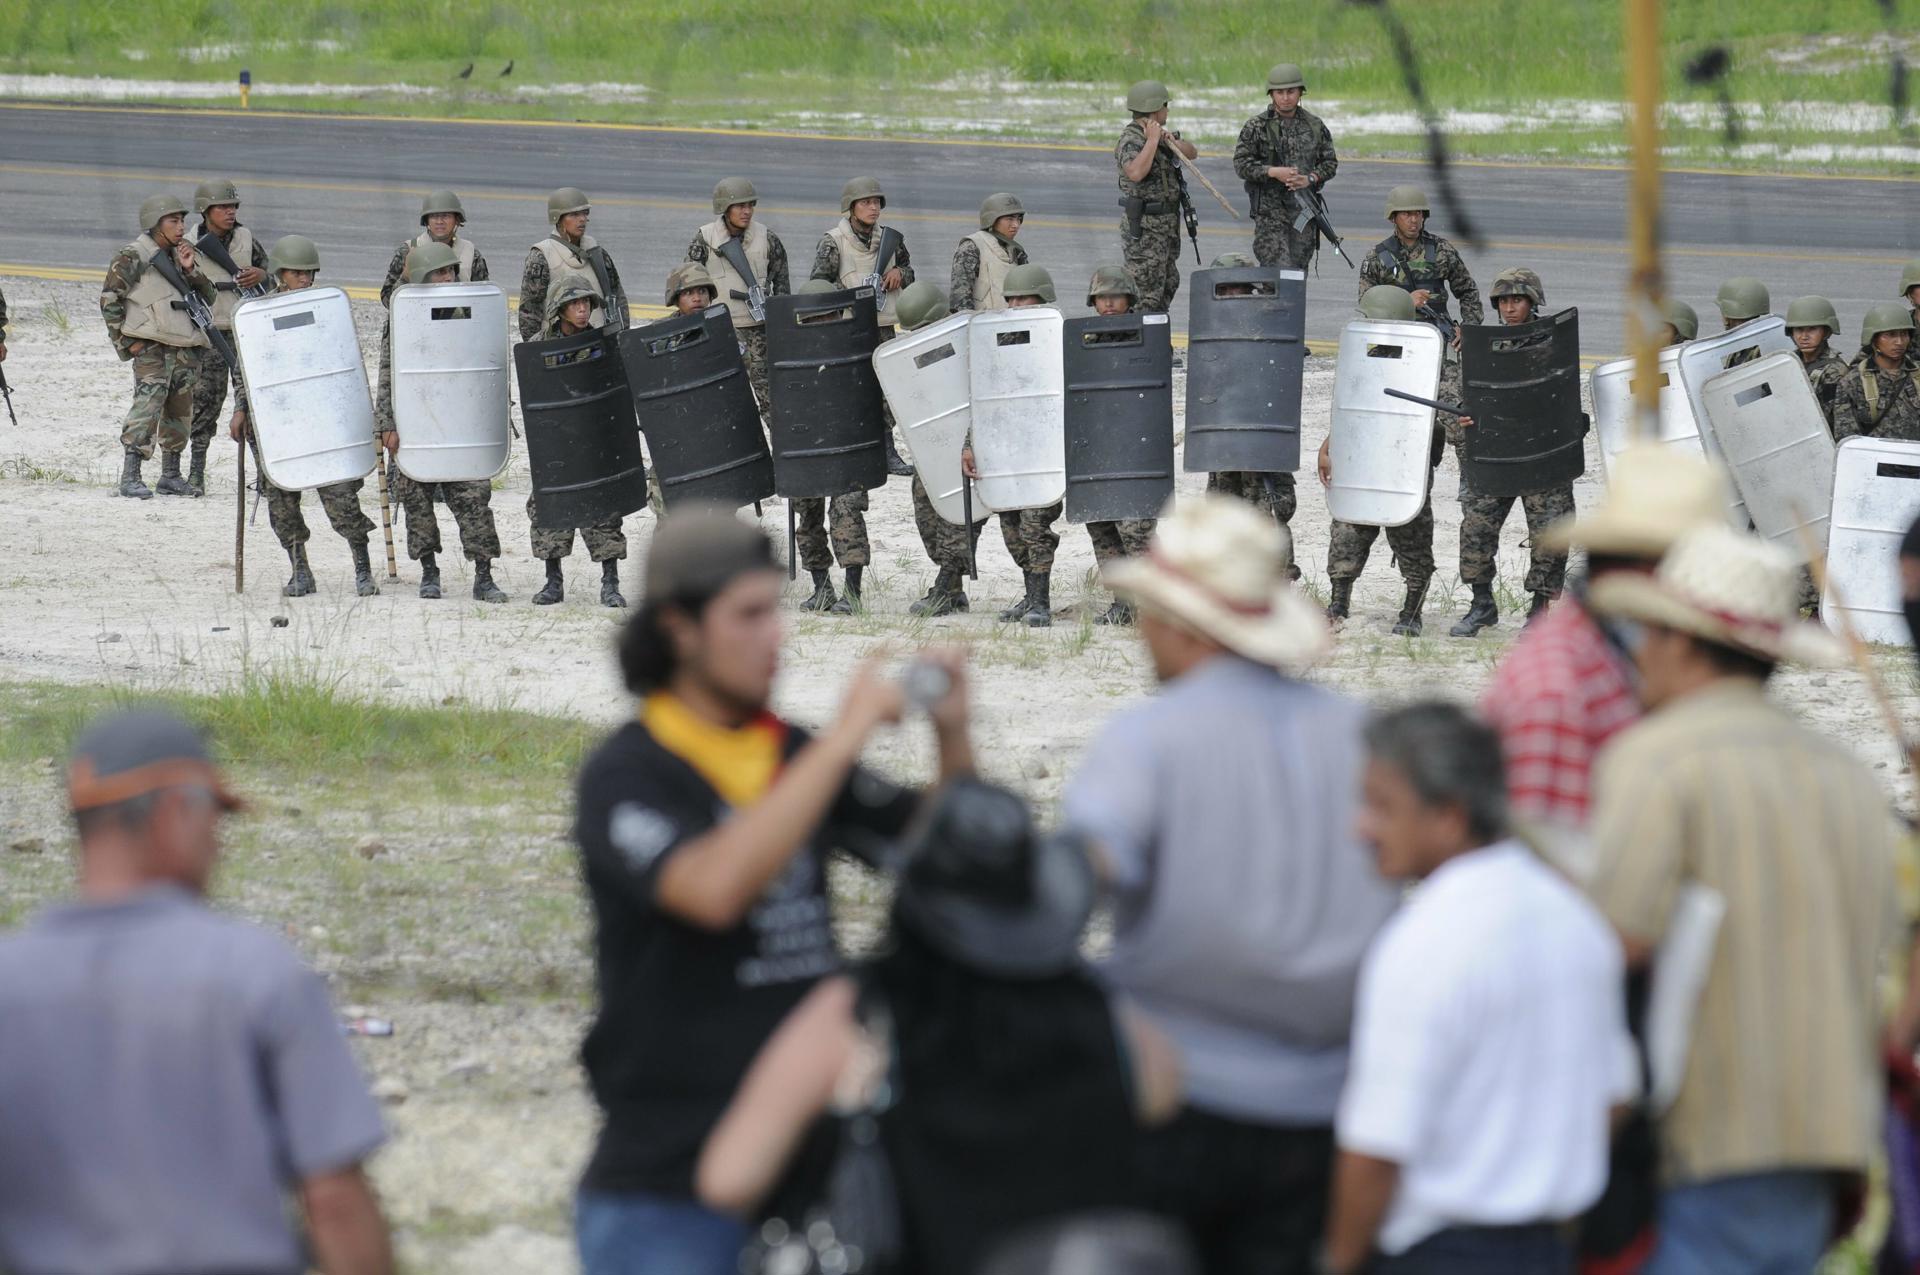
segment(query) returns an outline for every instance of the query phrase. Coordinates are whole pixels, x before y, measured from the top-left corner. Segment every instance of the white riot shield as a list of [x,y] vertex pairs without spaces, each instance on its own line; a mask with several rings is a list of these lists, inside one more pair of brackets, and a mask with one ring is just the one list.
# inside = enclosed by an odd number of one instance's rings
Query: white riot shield
[[969,326],[970,368],[974,459],[980,476],[975,489],[988,508],[1003,511],[1046,507],[1064,499],[1065,489],[1063,315],[1053,307],[1028,307],[975,314]]
[[[1634,361],[1629,358],[1602,364],[1590,374],[1595,426],[1604,468],[1609,479],[1615,456],[1633,442],[1634,415],[1631,389]],[[1660,352],[1660,366],[1657,443],[1678,447],[1689,454],[1705,454],[1691,404],[1678,379],[1678,359],[1683,346],[1664,347]]]
[[[877,347],[872,357],[876,375],[933,508],[945,520],[959,526],[965,521],[961,454],[973,422],[968,329],[974,313],[966,311],[911,332],[905,332]],[[973,505],[976,519],[989,509],[976,494]]]
[[509,456],[509,353],[506,294],[492,283],[406,285],[393,291],[391,309],[391,384],[393,418],[401,440],[395,459],[404,474],[421,483],[489,480],[504,468]]
[[[1704,451],[1709,460],[1725,465],[1725,460],[1714,437],[1703,399],[1706,384],[1726,370],[1730,359],[1748,350],[1756,351],[1752,358],[1795,349],[1792,339],[1786,334],[1784,320],[1778,316],[1766,316],[1723,333],[1687,343],[1680,347],[1679,362],[1680,382],[1688,398]],[[1729,508],[1731,523],[1744,531],[1751,523],[1750,514],[1735,488]]]
[[1898,550],[1907,529],[1920,514],[1920,442],[1851,437],[1838,444],[1833,477],[1830,537],[1827,556],[1828,587],[1820,611],[1826,623],[1838,633],[1838,616],[1844,612],[1858,636],[1869,642],[1903,645],[1910,640],[1903,608]]
[[1808,555],[1800,528],[1808,528],[1815,546],[1825,544],[1836,447],[1797,353],[1775,353],[1725,371],[1707,382],[1702,395],[1707,421],[1757,532],[1804,563]]
[[1428,498],[1435,410],[1385,395],[1392,388],[1428,398],[1435,398],[1444,354],[1444,338],[1428,323],[1361,320],[1350,322],[1341,334],[1332,403],[1329,450],[1333,476],[1326,498],[1331,517],[1348,523],[1391,527],[1414,521]]
[[373,405],[348,298],[339,288],[326,287],[284,292],[242,301],[234,311],[233,331],[248,397],[251,424],[267,481],[286,491],[301,491],[365,478],[376,465]]

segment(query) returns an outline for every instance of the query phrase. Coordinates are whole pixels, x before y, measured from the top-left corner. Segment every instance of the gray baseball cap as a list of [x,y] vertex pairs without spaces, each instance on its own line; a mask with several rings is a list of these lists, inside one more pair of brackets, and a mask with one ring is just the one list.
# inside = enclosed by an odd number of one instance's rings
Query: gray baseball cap
[[199,732],[180,717],[160,709],[135,709],[113,713],[95,720],[80,736],[73,748],[68,767],[69,806],[76,812],[113,805],[174,786],[199,785],[209,789],[225,810],[244,809],[244,802],[226,786]]
[[740,574],[763,569],[777,569],[772,543],[760,528],[741,521],[732,511],[716,505],[696,505],[664,515],[650,545],[644,577],[644,595],[650,599],[715,593]]

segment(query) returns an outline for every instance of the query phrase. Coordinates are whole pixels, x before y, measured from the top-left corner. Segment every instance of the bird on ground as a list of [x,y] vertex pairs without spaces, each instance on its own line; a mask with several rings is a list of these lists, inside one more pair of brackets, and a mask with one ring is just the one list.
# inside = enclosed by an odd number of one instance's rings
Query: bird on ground
[[515,64],[511,59],[499,73],[499,77],[503,78],[511,74]]
[[458,73],[457,78],[466,79],[470,77],[474,68],[474,64],[470,62],[465,68]]

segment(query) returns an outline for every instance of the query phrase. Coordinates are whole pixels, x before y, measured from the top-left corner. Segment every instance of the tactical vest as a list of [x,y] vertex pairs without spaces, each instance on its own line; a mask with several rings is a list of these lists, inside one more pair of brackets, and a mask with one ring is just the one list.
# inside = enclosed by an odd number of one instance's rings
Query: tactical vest
[[[548,293],[550,297],[563,282],[582,282],[604,297],[609,290],[608,282],[599,278],[586,254],[597,246],[592,236],[583,236],[577,248],[561,239],[557,229],[554,234],[532,246],[545,258],[549,270]],[[603,303],[594,307],[590,317],[590,326],[601,327],[608,321]]]
[[[196,257],[200,270],[216,286],[217,294],[212,306],[216,327],[231,332],[234,310],[240,299],[238,287],[234,277],[207,253],[196,251]],[[233,262],[243,269],[252,264],[254,240],[248,227],[237,224],[230,239],[224,245]],[[213,235],[211,228],[206,227],[207,233]]]
[[[765,320],[755,318],[746,304],[749,284],[719,250],[731,237],[723,217],[701,227],[700,234],[708,249],[707,269],[715,284],[717,300],[729,307],[735,329],[759,328]],[[766,296],[772,295],[768,274],[770,259],[770,234],[756,219],[739,239],[749,267]]]
[[160,248],[149,234],[143,234],[128,247],[138,257],[140,273],[125,298],[126,312],[122,330],[123,339],[147,341],[179,348],[207,348],[210,343],[205,334],[194,325],[184,309],[175,307],[175,303],[184,301],[182,296],[150,262]]
[[990,232],[982,230],[966,236],[966,240],[975,243],[979,250],[980,265],[972,287],[971,308],[977,311],[998,310],[1008,308],[1003,288],[1007,277],[1015,264],[1010,247]]
[[[472,241],[466,239],[457,234],[450,246],[455,250],[458,259],[457,282],[471,282],[476,250]],[[411,248],[423,247],[432,240],[430,233],[424,231],[411,241]],[[403,275],[402,283],[409,282]]]
[[[1175,175],[1177,162],[1162,149],[1155,156],[1146,178],[1140,181],[1128,180],[1123,170],[1118,177],[1119,192],[1124,197],[1141,199],[1156,203],[1178,204],[1179,188]],[[1144,129],[1137,120],[1129,124],[1116,145],[1115,156],[1118,165],[1120,146],[1127,142],[1129,133],[1144,136]]]
[[1436,294],[1439,312],[1445,313],[1449,306],[1447,283],[1437,263],[1437,239],[1422,234],[1418,255],[1410,259],[1402,255],[1402,246],[1397,236],[1390,236],[1375,246],[1373,256],[1386,273],[1385,283],[1412,292],[1423,289]]
[[[869,276],[877,271],[880,228],[876,223],[869,245],[863,245],[852,229],[849,217],[844,217],[827,231],[839,251],[840,269],[837,281],[842,288],[854,288],[863,285]],[[881,327],[897,326],[896,306],[898,291],[886,291],[883,286],[878,295],[878,322]]]
[[[1883,410],[1879,402],[1879,386],[1880,374],[1868,354],[1868,365],[1862,368],[1862,392],[1869,415],[1865,432],[1870,433],[1876,430],[1893,404],[1891,400]],[[1896,397],[1900,383],[1904,382],[1912,386],[1916,394],[1920,396],[1920,366],[1909,366],[1903,370],[1902,377],[1896,379]]]

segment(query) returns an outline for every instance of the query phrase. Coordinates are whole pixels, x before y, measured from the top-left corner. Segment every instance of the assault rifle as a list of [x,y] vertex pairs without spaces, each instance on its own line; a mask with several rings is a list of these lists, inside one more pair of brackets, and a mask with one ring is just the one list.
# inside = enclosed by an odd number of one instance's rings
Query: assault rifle
[[[1198,243],[1198,218],[1185,179],[1184,167],[1176,161],[1173,170],[1178,192],[1178,206],[1196,257],[1196,265],[1203,262]],[[1179,160],[1179,152],[1170,146],[1168,148]]]
[[764,322],[766,317],[766,295],[764,287],[754,276],[740,240],[729,237],[727,241],[719,246],[718,250],[739,276],[749,284],[744,296],[738,293],[732,294],[747,301],[750,314],[756,321]]
[[1421,318],[1435,325],[1449,343],[1454,339],[1457,328],[1444,309],[1429,304],[1416,307],[1416,314]]
[[148,262],[182,297],[172,304],[186,312],[192,323],[206,335],[211,345],[231,369],[238,370],[239,358],[225,336],[216,326],[211,308],[179,270],[169,249],[160,249]]
[[11,390],[4,373],[4,368],[0,366],[0,398],[4,398],[10,420],[14,426],[18,427],[19,423],[11,399]]
[[208,257],[235,279],[233,287],[241,298],[250,299],[268,295],[272,287],[265,279],[250,287],[241,287],[237,281],[242,268],[235,261],[222,241],[210,230],[204,230],[195,243],[196,250]]
[[1333,229],[1329,210],[1323,195],[1310,185],[1294,192],[1303,205],[1293,224],[1296,231],[1306,231],[1310,225],[1316,227],[1318,237],[1326,240],[1333,250],[1350,268],[1357,268],[1343,250],[1343,241]]
[[879,305],[884,306],[886,299],[886,292],[882,281],[890,266],[893,258],[903,245],[903,238],[899,232],[890,227],[883,227],[878,231],[879,239],[874,271],[866,277],[865,285],[873,288]]

